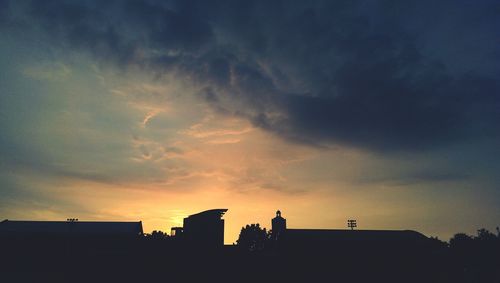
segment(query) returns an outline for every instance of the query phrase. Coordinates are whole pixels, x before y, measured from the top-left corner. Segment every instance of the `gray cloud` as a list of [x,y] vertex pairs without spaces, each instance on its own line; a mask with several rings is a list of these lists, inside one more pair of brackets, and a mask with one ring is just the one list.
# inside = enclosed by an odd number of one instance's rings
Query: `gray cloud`
[[447,183],[454,183],[459,182],[463,183],[471,180],[471,175],[460,172],[456,170],[445,172],[439,171],[432,169],[423,169],[423,170],[412,172],[399,172],[395,174],[387,176],[363,176],[354,182],[365,184],[382,184],[394,186],[404,186],[421,184],[444,185]]
[[[310,3],[279,1],[210,1],[115,1],[79,1],[33,1],[26,11],[31,24],[50,34],[60,47],[90,52],[98,59],[124,67],[136,65],[158,72],[173,71],[206,88],[200,95],[216,109],[224,113],[245,117],[258,126],[290,140],[319,146],[340,143],[377,151],[418,150],[441,146],[473,137],[498,137],[499,129],[496,125],[500,120],[499,69],[489,62],[499,57],[496,27],[500,22],[492,11],[499,11],[498,1],[484,1],[471,8],[467,1],[448,1],[434,5],[430,0],[408,5],[393,1],[314,1]],[[467,38],[477,38],[477,34],[482,35],[474,54],[466,53]],[[453,6],[454,14],[447,14],[449,6]],[[457,28],[464,34],[458,37]],[[448,43],[439,37],[447,37]]]

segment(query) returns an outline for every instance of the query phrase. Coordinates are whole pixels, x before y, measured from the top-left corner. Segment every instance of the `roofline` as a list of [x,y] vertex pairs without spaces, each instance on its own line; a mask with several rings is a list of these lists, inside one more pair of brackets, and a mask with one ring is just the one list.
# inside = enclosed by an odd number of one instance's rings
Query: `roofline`
[[287,228],[286,230],[291,231],[295,231],[316,232],[354,232],[352,233],[361,232],[378,232],[382,233],[393,232],[398,232],[415,233],[424,237],[428,238],[427,236],[420,232],[413,230],[406,229],[404,230],[374,230],[354,229],[355,230],[347,229],[292,229],[294,228],[290,229]]
[[419,232],[412,230],[405,229],[403,230],[393,230],[373,229],[352,229],[354,230],[348,229],[334,229],[320,228],[318,229],[314,228],[310,229],[294,228],[287,228],[287,230],[291,230],[310,231],[350,231],[357,232],[355,231],[374,232],[415,232],[419,233]]
[[224,208],[220,208],[218,209],[213,209],[207,210],[194,214],[187,216],[187,218],[194,217],[205,214],[207,215],[210,214],[217,214],[217,212],[220,216],[221,217],[229,210]]
[[141,224],[142,226],[142,221],[77,221],[73,222],[69,221],[63,221],[55,220],[57,221],[47,220],[12,220],[6,219],[1,222],[0,223],[13,222],[30,222],[45,223],[49,222],[54,223],[130,223]]

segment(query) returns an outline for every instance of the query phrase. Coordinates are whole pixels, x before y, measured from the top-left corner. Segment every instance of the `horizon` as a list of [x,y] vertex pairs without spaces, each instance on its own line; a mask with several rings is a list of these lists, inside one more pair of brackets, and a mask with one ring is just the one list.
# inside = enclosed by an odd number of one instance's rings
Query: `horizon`
[[[377,227],[371,227],[369,228],[356,226],[354,229],[346,226],[342,227],[310,227],[288,226],[287,229],[326,230],[338,230],[381,231],[405,231],[405,230],[418,232],[429,238],[432,237],[438,237],[435,235],[427,235],[421,231],[409,228],[400,227],[396,228],[387,227],[383,228]],[[239,235],[240,230],[236,229],[241,226],[241,229],[250,224],[259,224],[261,228],[265,228],[267,231],[271,231],[271,225],[265,225],[270,224],[271,220],[275,215],[269,219],[268,223],[265,224],[255,221],[244,224],[240,226],[234,225],[230,225],[231,229],[231,233],[229,235],[227,232],[228,223],[225,215],[221,218],[225,220],[224,237],[224,245],[234,245]],[[149,234],[154,231],[160,231],[170,235],[171,228],[176,227],[182,227],[182,225],[168,227],[165,229],[158,229],[145,224],[142,220],[124,219],[119,220],[107,219],[84,219],[74,218],[78,222],[115,222],[133,223],[140,222],[143,228],[144,234]],[[68,222],[70,218],[65,220],[61,219],[40,219],[36,220],[30,219],[5,219],[1,221],[19,221],[64,222]],[[447,242],[456,234],[463,233],[474,236],[478,230],[485,227],[479,227],[475,230],[470,232],[456,231],[447,238],[439,238],[439,240]],[[200,211],[184,216],[186,217],[203,211]],[[487,229],[489,231],[494,232],[496,231]],[[291,223],[285,216],[284,218]],[[236,234],[237,231],[236,237],[232,237]],[[145,226],[149,228],[144,229]],[[358,224],[360,222],[356,220]],[[234,240],[230,239],[234,238]]]
[[52,220],[74,218],[97,221],[139,219],[147,233],[157,229],[169,233],[171,227],[181,226],[183,217],[215,207],[229,208],[225,218],[225,244],[235,243],[242,226],[255,223],[268,228],[276,210],[281,210],[291,228],[345,229],[347,219],[357,219],[359,229],[412,230],[447,241],[456,233],[474,234],[482,227],[494,232],[500,224],[500,71],[497,27],[500,23],[497,1],[420,1],[413,3],[382,1],[312,1],[308,3],[280,1],[105,1],[0,1],[0,219]]

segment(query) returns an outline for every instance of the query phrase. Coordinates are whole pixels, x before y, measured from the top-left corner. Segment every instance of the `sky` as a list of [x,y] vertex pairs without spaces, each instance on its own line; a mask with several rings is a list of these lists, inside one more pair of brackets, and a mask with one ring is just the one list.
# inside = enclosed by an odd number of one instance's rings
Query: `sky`
[[492,231],[500,224],[500,32],[500,2],[495,0],[395,1],[200,1],[18,1],[0,0],[0,219],[25,220],[64,220],[71,217],[82,220],[142,221],[145,232],[181,226],[183,217],[211,208],[227,208],[225,243],[234,243],[243,225],[257,222],[269,229],[276,210],[280,209],[290,228],[317,228],[346,229],[346,219],[357,219],[359,229],[410,229],[446,240],[459,231],[471,234],[484,227]]

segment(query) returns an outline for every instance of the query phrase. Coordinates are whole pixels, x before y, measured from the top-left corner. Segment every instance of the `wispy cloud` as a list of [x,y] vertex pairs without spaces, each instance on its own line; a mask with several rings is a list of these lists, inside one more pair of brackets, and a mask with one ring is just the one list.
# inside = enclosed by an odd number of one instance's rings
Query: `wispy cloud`
[[34,79],[41,80],[62,81],[68,78],[71,73],[71,69],[66,65],[62,63],[57,63],[49,62],[51,63],[45,62],[47,63],[40,63],[35,66],[31,66],[24,69],[23,72],[24,75]]

